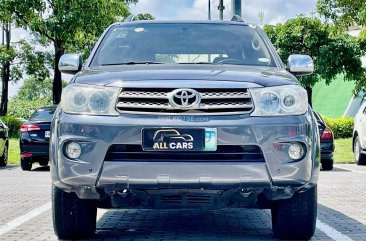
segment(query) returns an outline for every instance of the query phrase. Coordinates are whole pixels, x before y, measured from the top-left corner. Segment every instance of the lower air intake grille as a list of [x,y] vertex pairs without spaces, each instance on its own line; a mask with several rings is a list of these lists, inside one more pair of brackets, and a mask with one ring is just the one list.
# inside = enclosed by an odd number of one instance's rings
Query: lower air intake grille
[[144,151],[140,145],[131,145],[117,144],[110,147],[105,157],[105,161],[134,162],[263,162],[265,161],[260,147],[255,145],[236,146],[232,145],[219,145],[216,151],[212,152],[195,151],[189,152],[166,152]]
[[190,194],[188,195],[164,195],[160,196],[160,203],[163,205],[178,205],[182,206],[197,205],[211,204],[213,201],[213,196],[211,195],[197,194]]

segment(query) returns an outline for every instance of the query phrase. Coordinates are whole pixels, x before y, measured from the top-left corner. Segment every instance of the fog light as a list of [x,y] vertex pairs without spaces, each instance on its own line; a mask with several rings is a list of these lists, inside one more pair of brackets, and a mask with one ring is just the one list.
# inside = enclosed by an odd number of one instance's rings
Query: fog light
[[68,144],[67,143],[65,151],[67,156],[71,159],[75,159],[79,157],[80,157],[81,153],[81,148],[80,144],[79,144],[75,142],[72,142]]
[[292,144],[291,144],[288,150],[288,154],[291,159],[296,160],[301,160],[299,159],[303,158],[305,151],[303,145],[302,145],[298,143],[294,143]]

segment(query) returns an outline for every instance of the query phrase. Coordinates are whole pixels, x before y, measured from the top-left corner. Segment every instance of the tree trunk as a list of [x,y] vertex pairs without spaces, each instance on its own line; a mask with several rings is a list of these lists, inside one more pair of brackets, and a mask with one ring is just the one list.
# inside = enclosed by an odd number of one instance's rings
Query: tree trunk
[[[11,62],[7,61],[3,64],[2,69],[1,77],[2,79],[2,91],[0,107],[0,115],[4,117],[7,113],[8,101],[8,86],[10,78],[10,63]],[[5,23],[3,27],[3,33],[5,36],[6,41],[5,46],[6,44],[6,50],[9,52],[10,48],[11,28],[10,23]]]
[[62,88],[62,75],[58,68],[58,65],[61,57],[64,53],[64,50],[60,45],[58,40],[57,39],[54,43],[55,57],[54,75],[53,88],[53,103],[57,105],[58,104],[59,104],[61,100]]
[[3,78],[2,85],[2,94],[1,99],[0,114],[1,116],[5,116],[7,114],[8,100],[8,85],[10,77],[10,63],[8,62],[4,64],[2,70],[2,80]]
[[312,91],[313,93],[312,87],[306,87],[306,90],[307,92],[309,105],[312,107]]

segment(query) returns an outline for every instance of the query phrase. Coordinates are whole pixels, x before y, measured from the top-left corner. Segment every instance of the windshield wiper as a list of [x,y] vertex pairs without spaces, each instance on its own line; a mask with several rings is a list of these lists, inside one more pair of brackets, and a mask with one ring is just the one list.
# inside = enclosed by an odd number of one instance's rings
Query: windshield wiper
[[116,63],[100,64],[103,66],[121,65],[140,65],[147,64],[145,65],[154,64],[165,64],[161,62],[145,61],[141,61],[137,62],[131,61],[130,62]]
[[182,62],[184,63],[178,63],[181,64],[199,64],[197,65],[204,64],[212,65],[215,63],[209,62],[198,62],[186,63]]

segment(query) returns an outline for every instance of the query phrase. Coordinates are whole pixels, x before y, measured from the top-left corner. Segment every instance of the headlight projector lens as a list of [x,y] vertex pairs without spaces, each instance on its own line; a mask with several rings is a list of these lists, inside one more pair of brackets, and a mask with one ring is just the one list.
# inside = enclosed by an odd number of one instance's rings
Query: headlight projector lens
[[103,91],[95,91],[90,97],[90,102],[89,106],[92,111],[94,112],[101,113],[106,112],[109,108],[110,102],[109,104],[110,99],[108,95],[108,94]]
[[304,146],[298,143],[294,143],[292,144],[291,144],[288,150],[288,154],[290,158],[294,160],[298,160],[302,159],[305,153]]
[[80,157],[81,153],[81,148],[80,144],[75,142],[72,142],[68,144],[67,143],[65,151],[68,158],[69,157],[71,159],[75,159],[79,157]]
[[296,101],[294,96],[292,95],[288,95],[284,97],[283,102],[285,108],[289,108],[293,106],[294,106]]
[[267,92],[262,94],[259,101],[261,109],[266,113],[275,113],[279,111],[280,107],[280,101],[279,97],[275,94],[270,92]]

